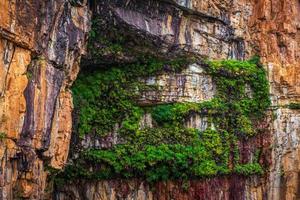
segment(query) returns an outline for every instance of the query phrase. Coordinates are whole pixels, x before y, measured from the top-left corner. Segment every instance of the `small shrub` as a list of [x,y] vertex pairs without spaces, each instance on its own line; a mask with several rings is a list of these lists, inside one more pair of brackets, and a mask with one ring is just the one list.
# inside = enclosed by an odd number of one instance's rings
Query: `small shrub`
[[5,139],[6,137],[7,139],[7,134],[4,132],[0,132],[0,139],[1,141]]

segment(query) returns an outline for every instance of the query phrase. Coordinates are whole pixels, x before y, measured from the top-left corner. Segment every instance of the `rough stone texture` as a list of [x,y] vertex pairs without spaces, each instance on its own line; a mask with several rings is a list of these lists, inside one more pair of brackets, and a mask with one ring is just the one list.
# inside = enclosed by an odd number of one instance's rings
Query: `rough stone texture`
[[[158,48],[163,52],[173,52],[180,49],[213,59],[222,58],[244,58],[255,54],[259,54],[268,71],[271,87],[272,103],[276,108],[273,112],[278,117],[269,117],[275,122],[267,122],[272,137],[265,137],[261,138],[262,147],[267,149],[271,146],[272,154],[264,156],[265,162],[270,164],[270,172],[262,179],[255,177],[245,180],[239,189],[243,191],[243,195],[236,194],[229,199],[300,199],[299,188],[299,124],[299,111],[279,107],[292,102],[299,102],[299,86],[298,67],[300,63],[299,54],[300,17],[299,13],[300,5],[298,0],[287,1],[277,0],[253,0],[249,1],[241,0],[228,1],[224,0],[165,0],[158,4],[151,1],[141,3],[129,1],[124,4],[117,0],[105,2],[112,5],[109,9],[112,17],[120,27],[128,27],[131,31],[140,33],[157,40]],[[165,80],[171,80],[167,92],[160,94],[147,94],[144,99],[151,102],[158,101],[179,101],[190,100],[189,96],[198,100],[202,100],[196,93],[183,98],[179,93],[173,92],[173,88],[181,88],[185,79],[180,76],[169,75],[149,79],[148,83],[169,83]],[[75,186],[68,186],[62,196],[56,197],[63,199],[82,199],[86,198],[95,199],[118,199],[118,197],[105,195],[107,190],[114,191],[118,187],[106,182],[98,182],[88,186],[98,194],[99,190],[104,196],[93,196],[87,192],[88,197],[83,194],[79,194]],[[168,192],[160,193],[160,197],[155,199],[218,199],[220,194],[227,194],[228,190],[224,188],[219,191],[209,192],[209,197],[192,196],[184,197],[179,194],[175,196],[169,195],[171,188],[164,185],[161,189]],[[135,186],[135,191],[127,195],[125,199],[151,199],[155,196],[147,197],[147,189],[143,189],[142,196],[137,195],[139,186]],[[251,159],[249,152],[254,147],[248,144],[240,144],[245,150],[243,154],[246,160]],[[143,124],[151,122],[150,117],[144,117]],[[187,125],[196,127],[196,123],[192,120]],[[68,198],[66,194],[75,195]],[[224,179],[221,185],[226,185]],[[178,84],[172,84],[172,80]],[[231,183],[233,188],[235,183]],[[206,192],[210,190],[201,190]],[[265,122],[257,122],[261,124]],[[84,185],[88,183],[80,183]]]
[[69,146],[71,138],[72,125],[71,120],[72,122],[72,110],[73,108],[71,92],[67,90],[60,93],[56,103],[57,107],[54,114],[53,119],[52,127],[50,137],[50,142],[48,150],[44,152],[44,156],[51,158],[50,162],[50,166],[57,169],[62,169],[66,162],[68,157]]
[[[61,188],[56,188],[56,192],[53,199],[62,200],[79,200],[83,199],[96,200],[114,200],[118,199],[129,200],[229,200],[252,199],[266,199],[268,196],[268,191],[266,187],[267,178],[260,178],[255,176],[248,178],[233,175],[228,177],[221,177],[202,179],[204,180],[176,181],[160,182],[153,185],[148,184],[142,180],[123,180],[119,179],[107,181],[88,181],[82,180],[76,181]],[[242,162],[249,162],[258,148],[262,150],[261,160],[258,161],[263,164],[269,165],[271,161],[263,159],[270,158],[270,142],[269,137],[271,136],[267,133],[262,134],[255,138],[251,138],[249,142],[239,142],[240,156]],[[260,126],[260,128],[268,128],[270,121],[264,121]]]
[[[26,1],[8,0],[0,0],[0,133],[7,136],[0,141],[0,199],[15,199],[19,197],[31,199],[42,199],[47,174],[44,170],[46,165],[60,170],[66,162],[69,147],[72,124],[72,100],[69,88],[78,73],[80,56],[84,53],[86,34],[89,28],[89,13],[85,0],[72,0],[72,5],[66,0],[30,0]],[[134,1],[108,0],[98,2],[101,6],[93,4],[93,11],[106,16],[119,26],[143,36],[145,40],[150,38],[157,46],[157,51],[171,54],[177,51],[185,51],[213,59],[224,58],[237,58],[242,59],[258,53],[267,68],[270,82],[273,105],[278,106],[300,101],[300,79],[299,75],[300,55],[299,45],[300,41],[300,4],[298,0],[285,1],[281,0],[189,0]],[[142,183],[104,182],[91,183],[83,182],[65,187],[62,193],[56,193],[56,199],[211,199],[299,199],[299,160],[300,120],[299,111],[279,107],[274,113],[278,116],[273,123],[268,122],[273,138],[263,137],[248,144],[240,144],[246,160],[251,158],[247,156],[258,143],[266,150],[272,141],[271,161],[265,155],[266,162],[271,163],[270,172],[262,179],[255,177],[245,180],[236,177],[192,182],[188,192],[181,191],[175,183],[161,183],[155,186],[158,190],[154,193],[149,191],[149,187]],[[210,98],[213,87],[182,87],[184,80],[193,81],[193,76],[165,75],[160,78],[171,89],[162,96],[154,95],[152,99],[164,101],[197,101]],[[201,126],[203,119],[191,119],[189,126]],[[209,79],[202,79],[202,75],[197,76],[195,83],[210,83]],[[151,119],[145,115],[144,124],[149,124]],[[173,88],[179,88],[180,93],[173,92]],[[190,95],[181,95],[184,90]],[[89,143],[97,143],[92,138]],[[195,94],[189,91],[195,89]],[[133,192],[128,193],[129,187]]]
[[299,101],[300,83],[299,78],[300,50],[299,52],[300,44],[300,16],[299,12],[300,4],[297,0],[288,1],[272,0],[259,0],[253,3],[253,14],[249,23],[249,27],[251,27],[252,45],[257,49],[268,69],[271,86],[271,92],[273,96],[274,104],[285,104],[294,101]]
[[[204,11],[201,5],[208,4],[211,6],[215,3],[208,1],[193,1],[195,8],[191,9],[181,6],[177,3],[171,0],[165,0],[161,1],[151,0],[144,2],[133,0],[129,1],[115,0],[104,0],[106,1],[97,2],[95,6],[94,11],[106,24],[110,24],[118,30],[126,35],[133,34],[132,41],[128,43],[128,47],[134,49],[138,49],[137,52],[145,51],[149,45],[153,48],[147,51],[156,54],[166,54],[171,57],[176,53],[185,52],[196,54],[203,57],[207,57],[216,59],[235,58],[243,59],[246,55],[244,37],[241,33],[235,34],[234,29],[230,22],[230,18],[233,7],[227,0],[219,4],[219,6],[211,7],[211,13]],[[242,27],[236,25],[240,33],[247,26],[243,25]],[[221,12],[220,16],[213,16],[212,11]],[[236,17],[236,21],[241,20],[242,16]],[[96,49],[102,45],[94,45]],[[92,60],[96,58],[91,57],[88,59]]]
[[279,109],[275,112],[277,116],[274,122],[274,132],[273,152],[274,164],[272,165],[270,179],[270,199],[278,200],[283,199],[298,199],[300,196],[299,189],[299,152],[300,130],[300,112],[287,109]]
[[[292,102],[299,102],[299,90],[300,40],[300,13],[299,15],[300,3],[298,0],[287,1],[273,0],[259,0],[253,2],[253,14],[249,23],[250,30],[252,41],[250,42],[260,55],[268,70],[271,87],[272,100],[274,106],[282,105],[286,105]],[[299,110],[291,110],[284,108],[280,108],[273,112],[277,117],[273,123],[272,156],[273,164],[270,170],[270,175],[267,186],[269,192],[268,199],[299,199],[299,173],[300,169],[299,162],[299,133],[300,135],[299,125],[300,121],[299,116]]]
[[46,166],[61,169],[66,161],[68,153],[72,122],[71,118],[72,102],[69,86],[76,77],[79,67],[80,56],[84,53],[87,33],[89,29],[89,12],[85,1],[80,5],[74,0],[72,6],[68,1],[60,0],[39,1],[31,0],[27,1],[3,0],[0,4],[1,15],[0,21],[0,132],[5,137],[1,140],[0,155],[1,166],[0,175],[0,199],[16,199],[20,198],[37,199],[42,199],[46,183],[47,172],[45,170]]
[[113,130],[104,137],[102,137],[97,134],[85,134],[83,139],[80,139],[74,144],[78,146],[77,149],[84,149],[93,148],[97,149],[110,148],[115,145],[123,142],[121,137],[119,136],[118,131],[120,128],[119,124],[116,124]]
[[30,62],[30,51],[24,49],[16,46],[7,40],[0,38],[0,55],[2,59],[0,63],[1,71],[1,81],[2,83],[1,88],[0,111],[0,121],[1,119],[0,128],[1,134],[5,134],[5,138],[1,140],[0,155],[1,164],[0,185],[0,197],[3,199],[12,199],[12,191],[13,183],[18,178],[17,159],[16,161],[17,154],[20,150],[16,144],[16,141],[20,138],[20,134],[24,120],[26,109],[26,101],[22,92],[25,90],[28,81],[26,75],[27,66]]
[[[134,181],[123,181],[119,180],[115,181],[91,182],[83,182],[79,184],[81,186],[72,185],[66,186],[59,196],[55,196],[57,200],[78,200],[82,199],[97,200],[104,200],[121,199],[128,200],[132,199],[139,200],[163,200],[172,199],[189,200],[193,199],[202,200],[220,200],[243,199],[245,195],[243,188],[243,184],[245,180],[241,177],[236,177],[235,176],[228,178],[215,178],[202,181],[187,181],[187,188],[182,187],[183,182],[163,182],[155,184],[151,190],[149,185],[141,181],[136,180]],[[79,192],[84,191],[86,192]]]
[[192,64],[180,73],[167,73],[154,77],[147,78],[145,81],[146,85],[152,86],[156,86],[158,90],[151,90],[143,93],[139,103],[144,104],[157,104],[161,103],[184,102],[197,102],[206,101],[212,99],[215,93],[215,87],[211,77],[205,73],[204,69],[200,65]]
[[[160,74],[154,77],[150,77],[142,80],[146,85],[156,87],[152,90],[150,89],[142,93],[138,103],[141,105],[151,105],[176,102],[201,102],[211,100],[214,96],[216,92],[216,89],[212,79],[199,64],[195,63],[187,66],[184,70],[179,73],[172,72]],[[81,139],[77,148],[82,149],[94,148],[97,149],[109,148],[115,145],[123,142],[122,138],[118,134],[118,130],[121,125],[116,123],[114,130],[103,137],[95,133],[93,134],[85,134],[83,139]],[[198,128],[200,130],[204,130],[208,127],[207,117],[202,117],[198,114],[194,114],[187,120],[186,125],[188,127]],[[153,122],[152,117],[150,113],[145,113],[140,122],[140,127],[153,127]]]

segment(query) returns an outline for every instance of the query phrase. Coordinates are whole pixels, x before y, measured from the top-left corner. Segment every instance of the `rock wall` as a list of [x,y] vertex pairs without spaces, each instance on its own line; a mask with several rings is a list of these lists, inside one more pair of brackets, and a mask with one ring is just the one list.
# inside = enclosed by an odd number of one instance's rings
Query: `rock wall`
[[299,55],[300,41],[300,16],[299,12],[300,6],[300,2],[296,0],[292,1],[268,0],[260,0],[253,3],[253,13],[249,22],[250,32],[253,46],[259,53],[268,71],[271,88],[272,101],[273,101],[275,119],[273,123],[272,138],[272,164],[270,172],[268,191],[269,191],[268,199],[299,199],[299,153],[299,117],[300,111],[281,108],[292,102],[299,102],[299,69],[300,59]]
[[[272,138],[260,138],[258,143],[266,149],[271,145],[272,153],[269,157],[271,165],[269,173],[263,178],[254,177],[246,180],[240,177],[220,178],[197,182],[192,181],[187,192],[173,183],[160,183],[154,187],[156,192],[151,192],[148,185],[138,181],[119,182],[109,181],[90,183],[84,181],[65,187],[62,192],[54,195],[55,199],[276,199],[299,199],[299,169],[300,111],[282,108],[292,102],[300,102],[300,80],[299,76],[300,54],[300,4],[299,0],[284,1],[280,0],[190,0],[130,1],[107,0],[96,3],[91,1],[92,11],[105,15],[121,27],[141,34],[155,42],[158,52],[171,54],[177,51],[184,51],[212,59],[229,58],[243,59],[259,53],[268,71],[273,105],[274,121],[267,122]],[[78,72],[81,55],[85,53],[86,39],[90,24],[90,12],[86,0],[64,0],[30,1],[2,0],[0,4],[0,104],[0,159],[1,163],[0,176],[0,199],[15,199],[19,198],[36,199],[50,199],[45,193],[47,172],[46,168],[62,169],[67,160],[72,129],[72,97],[69,89]],[[210,91],[203,96],[198,94],[211,88],[196,88],[197,94],[185,98],[205,99],[210,97]],[[174,98],[168,92],[163,96],[154,98]],[[181,95],[175,94],[175,100],[182,99]],[[196,80],[204,80],[204,86],[209,80],[200,78]],[[244,144],[245,151],[251,147]],[[170,76],[161,80],[173,79]],[[203,86],[201,81],[196,83]]]
[[32,0],[26,1],[4,0],[0,4],[1,13],[0,22],[0,119],[1,144],[0,153],[1,168],[0,173],[0,199],[17,199],[21,198],[36,199],[42,199],[46,185],[47,167],[61,169],[66,161],[68,153],[72,122],[71,118],[72,100],[69,88],[78,73],[80,58],[85,51],[86,36],[89,29],[90,16],[86,2],[76,1],[69,2],[61,0],[38,1]]
[[160,90],[153,90],[147,91],[143,93],[139,103],[144,105],[151,104],[167,103],[178,102],[198,102],[210,100],[212,99],[214,95],[216,90],[211,77],[205,73],[205,70],[200,65],[196,64],[192,64],[180,73],[165,73],[156,77],[149,77],[144,81],[146,85],[151,86],[158,86]]
[[[150,1],[146,2],[133,1],[125,2],[116,0],[97,3],[95,14],[105,21],[109,19],[120,28],[120,32],[126,30],[144,36],[145,40],[153,40],[157,51],[168,56],[183,51],[197,55],[201,57],[213,59],[230,58],[245,59],[255,54],[256,50],[252,48],[251,33],[247,23],[250,23],[253,6],[250,2],[212,1]],[[267,199],[269,190],[268,174],[264,177],[254,177],[250,178],[240,177],[222,177],[188,182],[188,190],[181,189],[182,183],[173,182],[159,183],[152,187],[145,182],[136,180],[128,181],[121,180],[109,181],[85,181],[81,180],[57,190],[54,197],[59,200],[76,199],[91,199],[95,200],[102,199],[222,199]],[[160,93],[152,92],[146,92],[141,100],[142,104],[153,104],[165,102],[182,102],[186,101],[199,102],[210,99],[214,96],[215,88],[209,76],[205,75],[200,67],[196,65],[191,65],[180,74],[165,74],[147,79],[146,83],[150,85],[158,85],[162,89]],[[260,122],[260,125],[270,131],[247,143],[241,143],[242,159],[249,160],[257,148],[263,149],[265,155],[261,163],[271,164],[270,143],[272,139],[270,135],[271,126],[271,116],[268,122]],[[86,135],[82,142],[81,148],[106,148],[118,143],[118,136],[115,131],[103,139],[93,135]],[[186,124],[190,127],[200,127],[205,126],[205,119],[194,117]],[[151,123],[151,119],[145,115],[143,123]],[[106,15],[102,12],[108,9],[110,14]],[[92,60],[93,56],[87,58]]]
[[[240,177],[231,177],[227,178],[215,178],[203,181],[190,181],[186,182],[184,187],[182,182],[160,182],[153,186],[150,186],[139,180],[129,181],[123,181],[119,180],[115,181],[89,182],[82,182],[78,188],[70,186],[64,187],[66,193],[62,193],[55,198],[60,200],[69,199],[87,199],[91,200],[118,199],[158,200],[172,199],[189,200],[194,199],[217,200],[221,200],[244,199],[245,195],[243,188],[244,183],[244,179]],[[84,191],[86,192],[79,192]]]
[[288,103],[292,101],[299,101],[299,87],[298,68],[300,60],[299,59],[299,36],[300,20],[299,9],[300,5],[299,1],[294,0],[289,2],[276,0],[260,0],[253,6],[253,14],[249,23],[249,27],[251,27],[252,44],[257,49],[268,69],[271,86],[271,92],[273,96],[274,105]]
[[[268,177],[263,177],[253,176],[249,178],[236,175],[230,176],[223,176],[212,178],[200,179],[202,180],[196,179],[185,181],[171,181],[159,182],[154,184],[150,184],[143,180],[134,179],[126,180],[118,179],[105,181],[83,180],[79,180],[75,181],[71,184],[67,184],[60,188],[56,188],[53,199],[60,200],[79,200],[83,199],[96,200],[113,200],[117,199],[134,200],[192,200],[218,200],[265,199],[273,199],[268,197]],[[241,152],[240,156],[242,160],[246,161],[250,159],[257,149],[261,149],[264,156],[262,156],[260,162],[268,165],[272,161],[268,160],[263,160],[270,158],[269,152],[270,142],[270,135],[267,133],[252,139],[248,142],[243,142],[239,143],[239,148]],[[265,129],[270,122],[265,121],[262,125]]]
[[[299,165],[298,161],[299,141],[299,111],[285,108],[290,102],[299,102],[298,66],[300,61],[299,56],[299,23],[300,17],[299,13],[300,5],[299,1],[262,0],[242,1],[219,1],[176,0],[178,1],[161,1],[167,4],[169,9],[159,9],[161,4],[151,4],[152,0],[143,5],[137,4],[133,7],[127,5],[117,4],[111,8],[111,12],[117,19],[118,23],[137,31],[160,39],[162,52],[171,52],[175,49],[181,49],[214,59],[223,58],[237,58],[242,59],[258,53],[267,69],[271,87],[272,109],[273,114],[267,123],[270,137],[261,138],[264,148],[270,148],[272,153],[265,158],[270,164],[270,171],[262,178],[255,177],[245,180],[240,186],[240,190],[245,192],[241,195],[231,196],[230,199],[299,199]],[[88,187],[94,191],[93,193],[79,194],[75,186],[68,186],[57,199],[118,199],[114,195],[118,196],[118,186],[110,182],[97,182]],[[184,197],[179,195],[162,194],[158,197],[148,195],[148,190],[138,184],[133,191],[121,198],[130,199],[225,199],[226,195],[220,198],[219,194],[228,194],[226,188],[207,197],[193,196]],[[147,81],[158,83],[164,82],[165,76],[160,79],[150,79]],[[154,99],[168,99],[171,95],[166,94]],[[165,191],[172,191],[169,186],[161,185]],[[175,101],[182,97],[175,94]],[[196,97],[200,95],[194,93],[190,96]],[[146,100],[154,96],[148,94]],[[101,196],[100,193],[113,196]],[[83,186],[89,183],[78,183]],[[222,184],[227,185],[224,178]],[[68,194],[73,195],[72,197],[65,196]],[[112,5],[117,1],[111,1]]]

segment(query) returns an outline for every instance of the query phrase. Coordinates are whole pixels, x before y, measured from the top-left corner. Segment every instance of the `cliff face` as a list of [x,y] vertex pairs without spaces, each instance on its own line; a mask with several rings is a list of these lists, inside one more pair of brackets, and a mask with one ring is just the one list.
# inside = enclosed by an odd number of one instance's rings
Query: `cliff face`
[[[233,184],[228,188],[221,189],[224,196],[210,194],[209,198],[214,199],[232,198],[237,199],[290,199],[297,198],[298,176],[297,157],[298,153],[298,111],[285,108],[289,103],[298,101],[297,96],[297,66],[299,59],[297,55],[298,47],[299,17],[297,13],[299,6],[299,1],[286,2],[276,1],[229,2],[223,1],[179,1],[171,3],[167,1],[167,3],[154,4],[149,3],[141,5],[137,4],[133,7],[117,4],[111,8],[112,16],[120,27],[124,26],[155,38],[161,42],[158,46],[160,52],[175,52],[181,49],[214,59],[225,58],[235,58],[242,59],[254,54],[259,54],[267,69],[271,88],[271,92],[274,109],[274,115],[267,123],[270,136],[258,140],[263,148],[272,149],[272,154],[266,153],[265,159],[271,161],[270,169],[263,179],[255,177],[241,181],[239,186]],[[127,198],[166,199],[205,199],[209,197],[195,196],[194,191],[210,191],[213,183],[206,185],[207,181],[197,188],[190,187],[191,191],[185,192],[171,189],[170,183],[155,186],[158,191],[164,190],[169,192],[157,195],[148,195],[148,189],[142,185],[136,186],[131,186],[137,184],[129,183],[129,193],[118,189],[119,185],[112,182],[81,183],[94,192],[84,194],[80,193],[72,186],[66,187],[66,194],[73,194],[72,198],[79,198],[98,199],[105,198],[112,199],[122,196]],[[101,141],[89,138],[84,143],[84,147],[101,147]],[[180,101],[181,85],[176,85],[166,90],[172,92],[172,88],[176,88],[172,94]],[[188,88],[193,88],[193,81],[187,78],[185,84],[186,94],[188,94]],[[202,84],[211,89],[208,80]],[[220,180],[224,186],[228,183],[227,179]],[[180,78],[175,78],[175,83],[181,83]],[[159,84],[164,82],[165,78],[161,76]],[[192,97],[200,96],[192,92]],[[67,198],[64,193],[59,198]],[[159,97],[166,98],[164,93]],[[247,152],[251,151],[246,144]],[[196,120],[196,124],[201,123]]]
[[67,1],[26,1],[22,2],[6,0],[0,2],[1,13],[0,20],[0,66],[1,70],[0,75],[1,86],[0,120],[1,118],[0,128],[2,137],[0,151],[1,168],[0,183],[0,199],[15,199],[19,198],[42,199],[46,185],[47,173],[45,169],[49,166],[60,170],[67,160],[72,123],[71,117],[72,105],[72,99],[69,88],[74,80],[79,69],[80,56],[84,53],[86,37],[89,27],[89,13],[86,3],[72,1],[72,4]]
[[252,41],[262,58],[266,66],[269,73],[269,79],[271,86],[271,92],[273,104],[277,108],[274,111],[275,115],[277,116],[272,125],[272,164],[270,169],[269,184],[269,199],[295,199],[299,198],[299,179],[298,175],[299,169],[299,114],[299,110],[286,109],[280,107],[295,102],[299,102],[299,61],[299,39],[300,29],[299,1],[292,1],[288,2],[282,1],[265,1],[254,1],[253,10],[253,14],[248,26],[251,27],[251,35]]
[[[111,62],[131,62],[139,52],[172,57],[186,53],[210,59],[245,59],[255,54],[259,54],[268,74],[272,103],[271,113],[266,121],[261,121],[259,125],[267,129],[266,133],[247,142],[238,144],[245,159],[250,159],[258,147],[263,153],[260,162],[269,164],[269,169],[263,177],[255,176],[248,178],[238,176],[220,177],[199,181],[189,181],[187,190],[181,187],[182,183],[168,182],[154,185],[155,190],[142,180],[104,181],[91,181],[81,180],[61,188],[53,195],[55,199],[279,199],[299,199],[299,164],[300,114],[299,109],[291,109],[286,105],[299,102],[300,86],[299,78],[300,52],[300,2],[296,0],[289,1],[273,0],[229,0],[204,0],[119,1],[113,0],[91,2],[89,9],[85,0],[69,1],[60,0],[38,1],[31,0],[24,2],[4,0],[0,2],[0,90],[0,130],[1,140],[0,154],[1,164],[0,183],[1,199],[27,198],[32,199],[51,199],[50,195],[46,196],[47,178],[50,168],[62,169],[67,161],[72,130],[72,114],[73,106],[70,88],[78,73],[81,55],[85,53],[87,35],[90,29],[91,13],[100,17],[104,26],[102,32],[106,34],[105,26],[115,28],[133,40],[126,46],[133,51],[121,53],[106,52],[99,61],[91,51],[86,55],[83,65],[111,64]],[[157,101],[166,102],[199,101],[211,98],[216,90],[210,79],[196,70],[177,75],[165,74],[157,78],[151,77],[144,82],[159,84],[166,89],[161,93],[146,93],[142,100],[146,105]],[[92,135],[80,140],[74,140],[76,148],[101,148],[107,144],[114,145],[119,142],[115,133],[104,140]],[[196,116],[188,121],[188,126],[200,128],[206,126],[205,120]],[[143,124],[151,124],[151,120],[145,116]],[[107,49],[101,45],[93,48]],[[76,158],[76,149],[73,147],[74,154]]]

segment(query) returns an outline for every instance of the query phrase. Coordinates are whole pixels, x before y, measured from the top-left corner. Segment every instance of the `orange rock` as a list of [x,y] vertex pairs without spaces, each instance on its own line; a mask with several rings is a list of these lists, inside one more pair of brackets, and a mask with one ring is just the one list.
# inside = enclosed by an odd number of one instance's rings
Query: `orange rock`
[[[71,117],[72,103],[71,95],[65,87],[70,87],[78,74],[80,57],[85,51],[86,36],[89,29],[89,18],[90,14],[86,5],[78,6],[73,6],[67,1],[54,0],[53,4],[43,1],[30,0],[22,2],[14,0],[2,0],[0,4],[1,11],[0,20],[0,132],[7,137],[0,142],[0,154],[1,172],[0,181],[1,185],[0,192],[0,199],[14,199],[18,197],[12,191],[18,191],[19,198],[24,197],[32,199],[41,199],[46,182],[46,174],[44,170],[45,161],[36,155],[38,151],[48,151],[54,167],[62,168],[66,161],[69,145],[72,123]],[[60,83],[56,84],[57,75],[62,79]],[[57,117],[52,122],[52,113],[56,113]],[[27,94],[26,90],[34,90],[34,93]],[[66,37],[70,44],[62,43]],[[53,91],[57,91],[58,101]],[[66,26],[61,30],[60,24]],[[37,62],[35,57],[42,58]],[[54,126],[59,127],[56,132]],[[63,36],[62,30],[66,31]],[[35,113],[29,116],[31,112]],[[51,131],[53,123],[53,131]],[[49,144],[44,140],[48,140]]]

